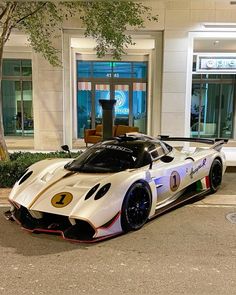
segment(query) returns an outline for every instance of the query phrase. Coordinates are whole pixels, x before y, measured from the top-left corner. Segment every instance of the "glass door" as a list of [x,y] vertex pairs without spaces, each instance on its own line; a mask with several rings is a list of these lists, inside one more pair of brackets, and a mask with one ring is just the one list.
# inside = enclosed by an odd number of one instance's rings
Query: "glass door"
[[94,99],[93,97],[94,102],[92,105],[92,112],[94,115],[94,117],[92,119],[92,126],[94,127],[98,124],[102,124],[102,108],[99,102],[100,98],[101,99],[109,100],[111,98],[110,85],[108,84],[103,83],[101,84],[96,83],[94,86]]
[[194,137],[212,137],[217,138],[221,137],[226,138],[232,138],[233,134],[233,128],[234,96],[234,84],[214,83],[194,83],[192,86],[191,116],[191,135]]
[[99,103],[99,99],[116,99],[114,124],[118,125],[119,124],[139,127],[140,132],[146,133],[147,109],[147,83],[148,63],[144,61],[122,61],[118,62],[112,61],[99,61],[77,60],[77,114],[74,114],[77,119],[78,133],[78,137],[83,137],[84,129],[95,128],[96,125],[102,123],[102,109]]
[[113,95],[112,95],[116,101],[115,108],[115,125],[130,125],[130,122],[132,122],[132,120],[130,117],[131,113],[132,114],[130,103],[131,102],[130,93],[131,93],[129,84],[115,84],[114,87]]
[[219,105],[220,109],[219,126],[218,137],[228,138],[232,138],[233,136],[233,121],[234,101],[234,85],[230,84],[232,85],[222,85],[221,88],[220,104]]
[[32,94],[32,82],[30,81],[22,81],[22,96],[21,105],[20,102],[18,107],[17,105],[17,109],[20,109],[21,106],[21,113],[23,114],[22,119],[22,123],[21,121],[22,127],[22,133],[26,135],[33,134],[33,128],[34,130],[33,121],[33,113]]
[[80,138],[84,137],[84,129],[88,129],[92,127],[91,116],[91,109],[92,93],[91,82],[78,82],[77,97],[77,115],[78,137]]
[[133,126],[138,127],[140,132],[142,133],[146,133],[147,111],[147,92],[146,87],[147,89],[147,84],[145,83],[133,83]]
[[94,110],[95,118],[91,120],[94,121],[94,125],[102,124],[102,108],[99,103],[99,99],[116,99],[115,109],[115,113],[114,124],[117,125],[129,125],[132,120],[130,117],[132,113],[130,110],[131,107],[130,86],[129,84],[120,84],[122,83],[114,84],[115,83],[107,84],[103,84],[105,83],[100,84],[96,83],[94,86]]
[[6,80],[2,80],[3,100],[3,116],[5,135],[31,135],[34,133],[33,118],[32,90],[32,81],[22,81]]

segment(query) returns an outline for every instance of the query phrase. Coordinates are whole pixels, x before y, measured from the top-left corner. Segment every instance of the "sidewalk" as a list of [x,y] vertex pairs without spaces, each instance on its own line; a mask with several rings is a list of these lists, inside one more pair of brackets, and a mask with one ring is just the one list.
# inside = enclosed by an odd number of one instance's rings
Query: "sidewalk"
[[[5,138],[8,149],[11,152],[24,151],[28,151],[35,152],[38,151],[34,149],[34,138],[32,137],[11,136],[6,136]],[[77,140],[73,140],[73,145],[72,150],[76,151],[79,149],[85,149],[86,147],[86,145],[83,139],[75,139]],[[60,150],[60,146],[58,146],[58,150]],[[45,152],[41,150],[40,152]],[[54,151],[56,150],[52,150],[50,151]]]
[[[14,136],[6,136],[5,138],[8,148],[10,152],[25,151],[36,152],[38,151],[34,149],[34,138],[29,136],[30,137]],[[226,144],[225,144],[222,150],[224,151],[226,158],[226,162],[227,166],[236,166],[236,140],[228,140],[230,141]],[[83,150],[87,148],[83,139],[74,139],[73,142],[73,146],[71,151],[75,152],[79,150]],[[197,146],[201,146],[201,144],[195,143],[190,145],[190,149],[195,147]],[[176,143],[173,142],[174,147]],[[58,150],[60,150],[60,146],[59,145]],[[54,151],[56,150],[51,150]],[[39,151],[42,152],[44,151]]]
[[7,205],[9,205],[8,201],[8,197],[10,193],[11,189],[5,188],[1,188],[0,191],[0,206]]

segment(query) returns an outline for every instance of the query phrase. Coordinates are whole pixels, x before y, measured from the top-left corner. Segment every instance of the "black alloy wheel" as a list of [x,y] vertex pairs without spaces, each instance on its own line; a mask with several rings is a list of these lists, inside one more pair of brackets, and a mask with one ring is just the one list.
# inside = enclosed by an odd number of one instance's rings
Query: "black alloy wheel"
[[138,181],[133,184],[129,189],[124,199],[122,207],[121,224],[123,231],[128,232],[126,231],[136,230],[140,229],[146,222],[148,218],[151,208],[151,192],[149,186],[146,182],[142,181]]
[[215,159],[212,164],[209,175],[210,183],[210,189],[212,193],[215,193],[217,191],[221,184],[222,180],[222,174],[223,170],[221,161],[219,159]]

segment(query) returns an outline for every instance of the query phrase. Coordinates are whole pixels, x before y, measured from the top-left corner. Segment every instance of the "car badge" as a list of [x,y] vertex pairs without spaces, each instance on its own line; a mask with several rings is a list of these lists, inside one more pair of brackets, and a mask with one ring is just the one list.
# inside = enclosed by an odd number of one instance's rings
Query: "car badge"
[[52,197],[51,202],[52,206],[56,207],[57,208],[62,208],[70,204],[73,198],[73,195],[71,193],[67,192],[62,192],[60,193],[59,193],[53,196],[53,199]]

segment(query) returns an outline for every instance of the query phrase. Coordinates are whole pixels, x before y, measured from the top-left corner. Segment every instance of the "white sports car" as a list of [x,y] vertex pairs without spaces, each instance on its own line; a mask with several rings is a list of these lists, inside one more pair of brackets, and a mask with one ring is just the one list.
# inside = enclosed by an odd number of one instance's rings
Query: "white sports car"
[[[158,139],[139,134],[129,134],[93,145],[75,159],[50,159],[41,161],[29,167],[24,174],[14,186],[8,199],[12,205],[10,210],[5,214],[7,218],[16,220],[26,229],[32,232],[48,232],[59,233],[66,239],[73,241],[91,242],[100,240],[129,231],[140,229],[148,220],[179,204],[197,196],[202,196],[208,193],[214,193],[219,187],[226,167],[224,154],[220,150],[226,140],[196,139],[162,137]],[[197,148],[193,151],[180,151],[167,144],[166,141],[199,141],[211,145],[207,148]]]

